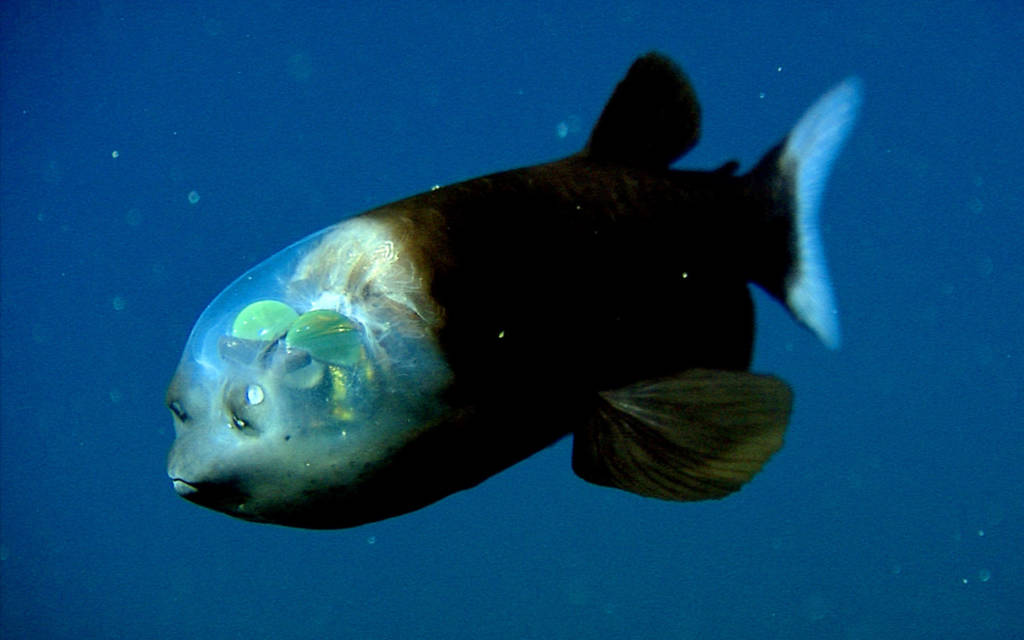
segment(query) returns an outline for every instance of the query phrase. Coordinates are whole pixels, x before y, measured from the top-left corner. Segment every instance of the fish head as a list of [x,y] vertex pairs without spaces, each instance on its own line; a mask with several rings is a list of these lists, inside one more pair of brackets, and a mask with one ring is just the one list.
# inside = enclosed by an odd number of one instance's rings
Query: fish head
[[315,528],[345,526],[381,517],[370,504],[381,469],[389,465],[394,452],[444,418],[448,410],[442,399],[451,375],[437,345],[435,328],[440,319],[425,291],[426,284],[386,226],[352,219],[302,240],[249,271],[221,293],[202,314],[193,329],[165,398],[174,418],[175,440],[168,458],[168,473],[178,494],[192,502],[242,519]]

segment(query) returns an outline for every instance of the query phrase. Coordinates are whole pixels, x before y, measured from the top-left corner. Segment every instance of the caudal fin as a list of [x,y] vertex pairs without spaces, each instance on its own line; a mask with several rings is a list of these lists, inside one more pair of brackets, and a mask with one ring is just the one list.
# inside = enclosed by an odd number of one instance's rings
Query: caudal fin
[[784,261],[768,260],[772,267],[755,274],[753,280],[782,301],[797,320],[811,330],[830,348],[839,348],[840,336],[838,318],[818,227],[819,208],[825,184],[835,159],[854,122],[861,100],[861,84],[857,78],[848,78],[823,96],[806,112],[780,146],[768,154],[749,175],[769,187],[772,202],[769,228],[785,232],[786,249]]

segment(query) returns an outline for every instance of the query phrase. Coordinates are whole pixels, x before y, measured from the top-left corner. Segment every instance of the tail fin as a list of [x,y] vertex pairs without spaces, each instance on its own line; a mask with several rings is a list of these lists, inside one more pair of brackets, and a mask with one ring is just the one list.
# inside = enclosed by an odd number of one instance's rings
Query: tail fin
[[840,339],[838,319],[818,228],[818,216],[822,193],[834,160],[852,126],[861,101],[861,84],[856,78],[848,78],[822,97],[806,112],[780,146],[768,153],[749,175],[767,185],[771,193],[770,226],[784,229],[787,237],[787,259],[784,264],[755,275],[755,281],[782,301],[797,320],[811,330],[830,348],[838,348]]

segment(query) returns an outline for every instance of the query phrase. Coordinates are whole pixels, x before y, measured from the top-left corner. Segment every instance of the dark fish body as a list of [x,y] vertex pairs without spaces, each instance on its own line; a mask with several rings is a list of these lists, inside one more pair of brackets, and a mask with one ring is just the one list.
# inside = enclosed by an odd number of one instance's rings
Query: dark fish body
[[574,471],[588,481],[669,500],[723,498],[752,477],[781,443],[792,400],[788,387],[777,378],[748,373],[755,329],[748,283],[757,283],[788,306],[797,319],[833,345],[839,334],[815,225],[817,200],[828,169],[853,119],[860,92],[850,81],[819,100],[790,135],[747,174],[737,175],[735,162],[709,172],[670,170],[669,165],[697,142],[700,112],[688,82],[669,60],[651,53],[639,59],[611,97],[585,151],[560,161],[491,175],[437,189],[352,217],[285,250],[236,281],[204,312],[193,332],[167,395],[178,433],[168,464],[177,492],[197,503],[245,519],[316,529],[354,526],[414,510],[481,481],[572,433]]

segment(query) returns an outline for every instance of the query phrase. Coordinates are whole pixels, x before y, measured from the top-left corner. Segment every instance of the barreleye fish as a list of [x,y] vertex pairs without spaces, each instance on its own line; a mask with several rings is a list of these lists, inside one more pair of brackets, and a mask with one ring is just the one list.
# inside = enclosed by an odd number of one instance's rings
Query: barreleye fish
[[745,174],[731,161],[712,171],[681,171],[669,167],[699,140],[700,110],[692,85],[671,60],[652,52],[637,59],[612,94],[583,150],[559,161],[502,172],[422,193],[347,219],[299,241],[248,271],[221,293],[198,318],[166,395],[177,432],[167,467],[177,493],[200,505],[251,521],[317,529],[352,527],[412,511],[469,488],[572,433],[572,468],[579,478],[645,496],[681,501],[723,498],[750,480],[781,445],[793,398],[788,385],[777,377],[750,373],[755,319],[748,283],[763,287],[830,348],[839,343],[839,328],[818,230],[818,209],[825,180],[855,117],[862,94],[857,79],[846,80],[817,101],[788,135]]

